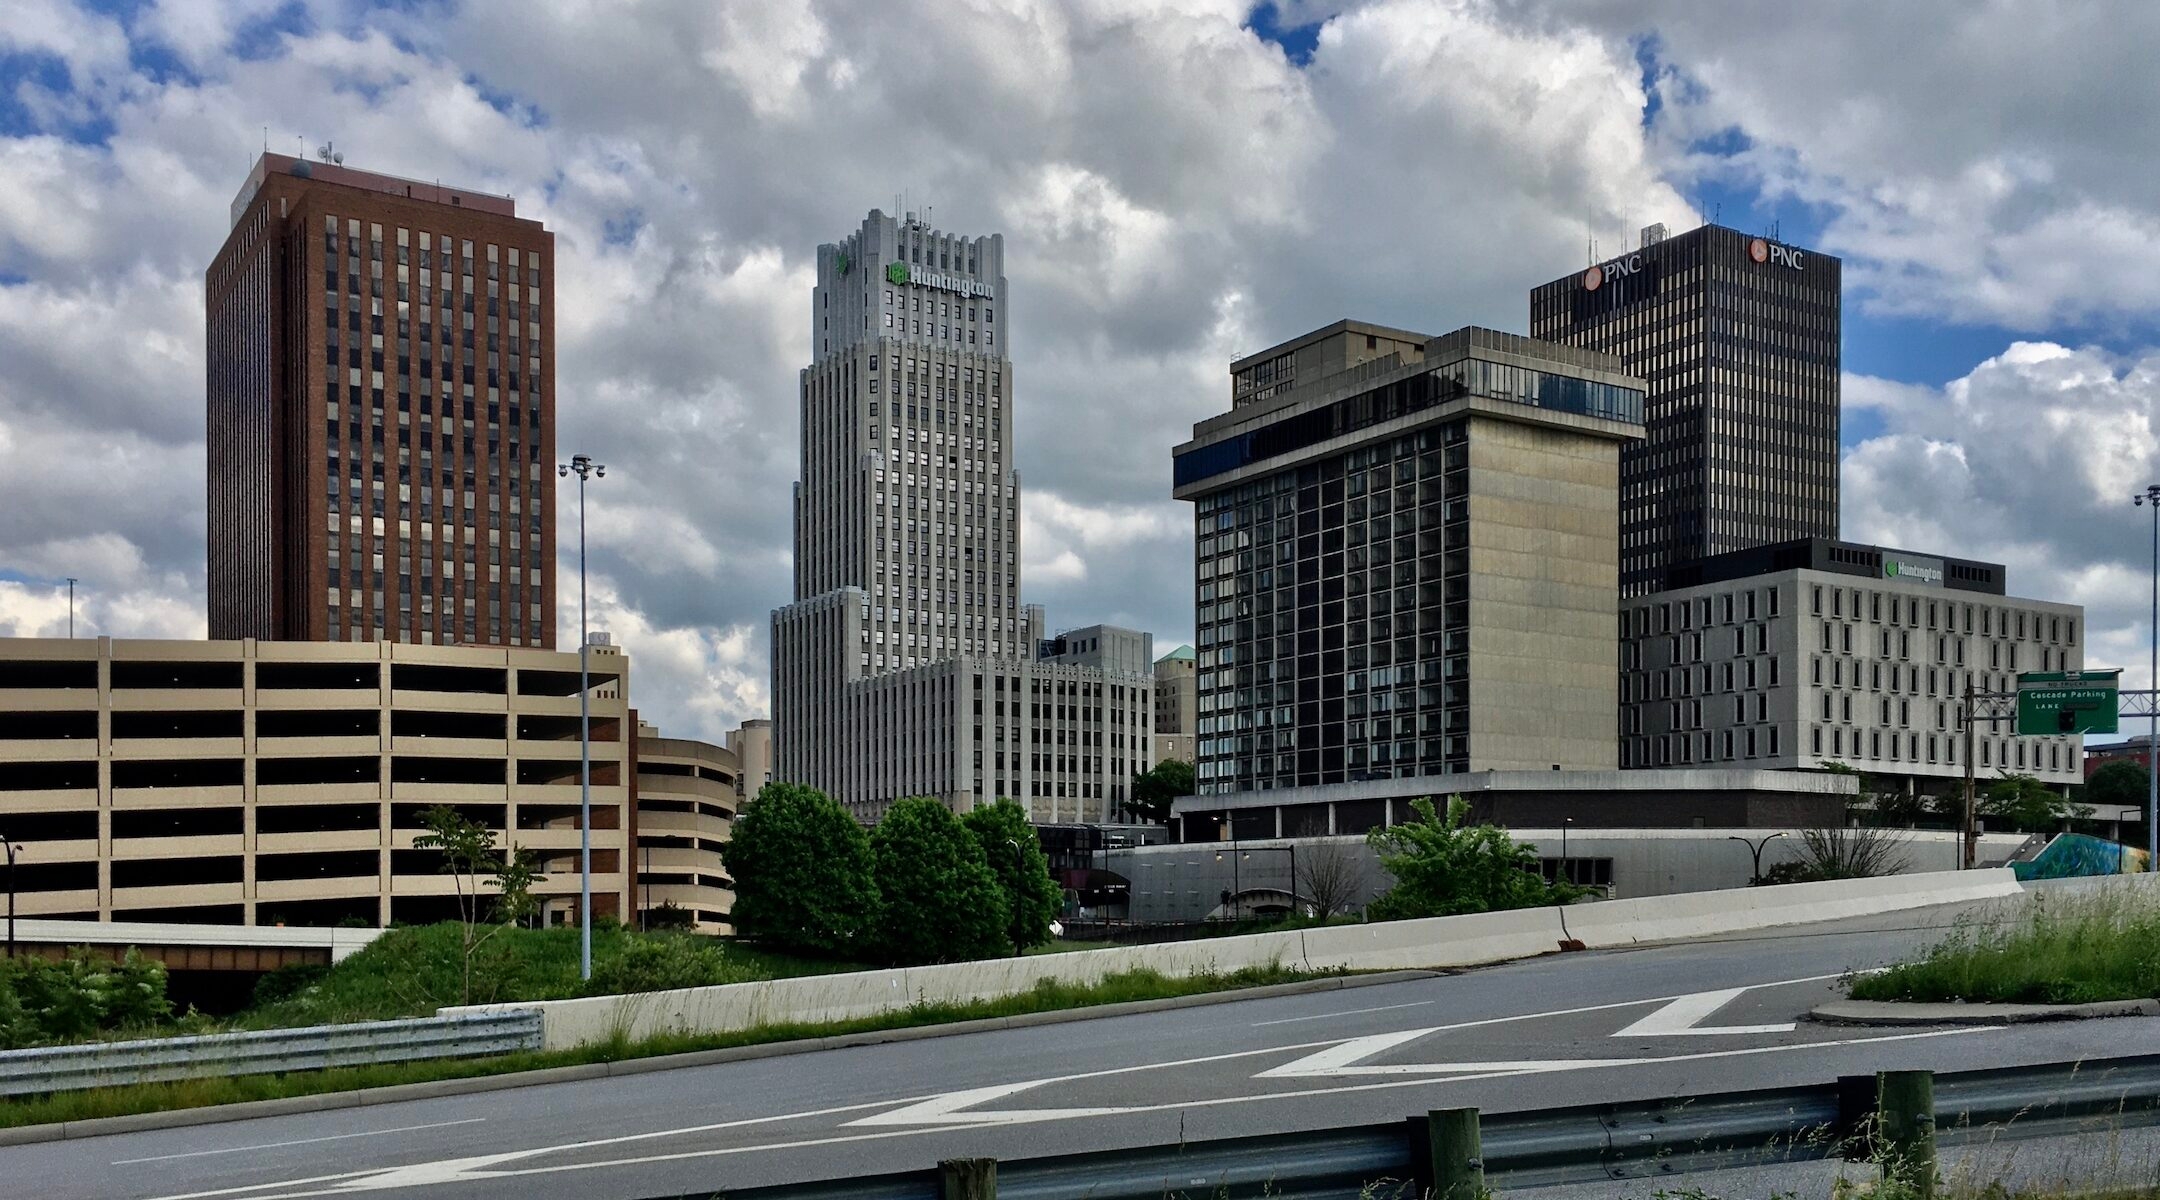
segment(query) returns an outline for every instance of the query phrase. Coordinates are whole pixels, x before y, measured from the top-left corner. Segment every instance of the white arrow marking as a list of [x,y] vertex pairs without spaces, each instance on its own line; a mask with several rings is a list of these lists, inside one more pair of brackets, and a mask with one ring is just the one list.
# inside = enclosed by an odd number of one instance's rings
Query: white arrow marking
[[852,1121],[849,1125],[860,1126],[898,1125],[907,1126],[942,1124],[968,1126],[1019,1123],[1023,1121],[1067,1119],[1121,1114],[1132,1110],[1121,1108],[1034,1109],[1021,1112],[961,1112],[957,1110],[992,1101],[1037,1087],[1039,1080],[989,1086],[950,1093],[898,1109]]
[[1771,1034],[1792,1032],[1797,1027],[1795,1022],[1754,1025],[1726,1026],[1702,1026],[1698,1024],[1751,988],[1742,987],[1681,996],[1612,1035],[1617,1038],[1645,1036]]

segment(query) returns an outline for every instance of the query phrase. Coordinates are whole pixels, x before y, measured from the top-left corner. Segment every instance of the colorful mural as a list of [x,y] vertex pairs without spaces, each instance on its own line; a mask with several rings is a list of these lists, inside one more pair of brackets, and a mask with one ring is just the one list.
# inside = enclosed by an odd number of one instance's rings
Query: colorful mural
[[2084,834],[2068,833],[2054,836],[2041,851],[2030,860],[2010,863],[2019,880],[2047,879],[2136,873],[2150,870],[2148,852]]

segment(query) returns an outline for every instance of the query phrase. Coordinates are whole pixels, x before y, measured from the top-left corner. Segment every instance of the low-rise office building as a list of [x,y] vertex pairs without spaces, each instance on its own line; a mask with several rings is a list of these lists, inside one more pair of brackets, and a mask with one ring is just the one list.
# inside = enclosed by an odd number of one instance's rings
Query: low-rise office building
[[1155,764],[1172,758],[1189,763],[1194,759],[1197,712],[1196,681],[1196,652],[1190,645],[1181,645],[1155,662]]
[[[316,925],[433,921],[455,916],[455,885],[438,852],[413,848],[423,810],[446,804],[540,856],[542,920],[575,922],[580,888],[580,673],[575,652],[367,642],[172,641],[99,639],[0,639],[0,836],[20,847],[14,877],[18,912],[26,916],[161,922]],[[621,918],[631,910],[624,866],[630,793],[625,775],[628,659],[612,645],[590,648],[594,913]]]
[[1611,727],[1619,646],[1607,615],[1618,598],[1619,447],[1641,437],[1644,384],[1611,356],[1474,327],[1435,337],[1345,320],[1232,363],[1232,409],[1202,422],[1175,452],[1174,496],[1194,502],[1196,519],[1197,789],[1204,796],[1495,770],[1611,770],[1618,761]]
[[[1622,601],[1621,746],[1623,767],[1751,766],[1791,771],[1841,763],[1871,775],[1898,778],[1908,791],[1943,792],[1964,776],[1962,698],[1968,685],[1980,693],[2014,693],[2019,673],[2079,671],[2084,664],[2083,612],[2079,606],[2008,596],[2003,566],[1811,537],[1714,556],[1686,569],[1679,588]],[[1973,768],[1982,781],[2016,772],[2059,786],[2083,780],[2078,736],[2016,736],[2014,721],[1984,722],[1975,729]]]

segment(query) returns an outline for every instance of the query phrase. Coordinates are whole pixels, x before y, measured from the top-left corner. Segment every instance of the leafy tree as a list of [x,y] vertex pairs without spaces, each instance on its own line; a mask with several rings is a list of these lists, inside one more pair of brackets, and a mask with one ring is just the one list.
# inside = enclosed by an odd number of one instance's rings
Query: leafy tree
[[736,886],[731,917],[739,937],[788,953],[843,958],[862,954],[875,927],[879,904],[869,840],[862,827],[836,802],[818,790],[790,783],[768,783],[740,812],[721,856]]
[[162,963],[146,958],[131,946],[118,961],[86,949],[76,949],[57,962],[33,957],[0,960],[0,1048],[12,1048],[49,1042],[81,1040],[118,1030],[140,1030],[171,1022],[173,1011],[166,993],[167,974]]
[[2148,799],[2149,778],[2146,768],[2137,762],[2125,760],[2107,763],[2095,770],[2085,783],[2082,798],[2084,803],[2097,807],[2114,808],[2142,807]]
[[[507,855],[497,849],[495,830],[469,819],[448,805],[435,805],[419,815],[427,831],[414,837],[414,848],[439,850],[443,856],[442,871],[453,876],[461,932],[461,1003],[472,1003],[473,968],[480,952],[506,925],[525,923],[539,906],[530,888],[540,877],[535,852],[511,846]],[[486,913],[481,889],[483,876],[497,891],[492,923],[485,931],[480,928]]]
[[1877,823],[1892,826],[1910,826],[1927,812],[1927,796],[1918,792],[1909,793],[1899,790],[1891,790],[1875,794],[1873,798],[1873,812]]
[[2070,802],[2032,776],[2020,774],[2007,774],[1989,785],[1977,804],[1980,813],[1988,818],[2006,821],[2019,832],[2040,832],[2058,828],[2070,813]]
[[1010,909],[977,839],[939,799],[913,796],[895,803],[870,834],[878,889],[883,901],[879,926],[884,957],[903,964],[961,961],[1001,956],[1009,946]]
[[1146,823],[1167,824],[1170,818],[1172,804],[1176,798],[1195,794],[1194,764],[1180,759],[1166,758],[1147,771],[1134,776],[1131,791],[1131,798],[1120,805],[1120,811]]
[[[1007,929],[1013,932],[1016,950],[1050,941],[1050,925],[1063,906],[1063,893],[1050,876],[1047,859],[1023,809],[1015,801],[1002,798],[990,805],[979,807],[965,814],[960,821],[977,840],[1002,895]],[[1016,857],[1012,843],[1021,847]]]
[[687,931],[694,928],[695,918],[690,911],[670,900],[645,912],[643,924],[645,929],[651,931]]
[[1444,817],[1427,797],[1413,800],[1414,821],[1370,831],[1367,839],[1397,883],[1368,907],[1368,917],[1381,920],[1453,915],[1563,903],[1582,894],[1582,889],[1543,879],[1536,850],[1513,841],[1506,832],[1490,824],[1466,825],[1469,804],[1459,795],[1450,798]]

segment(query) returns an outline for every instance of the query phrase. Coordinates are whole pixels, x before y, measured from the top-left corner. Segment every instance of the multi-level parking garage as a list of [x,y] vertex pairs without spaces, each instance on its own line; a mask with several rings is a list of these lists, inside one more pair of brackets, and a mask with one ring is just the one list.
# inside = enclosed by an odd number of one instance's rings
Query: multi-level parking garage
[[634,776],[635,804],[633,837],[637,894],[632,898],[637,908],[650,912],[672,904],[692,919],[697,930],[726,933],[734,886],[725,873],[719,854],[729,835],[739,803],[737,756],[728,749],[705,742],[661,736],[651,725],[640,724],[635,744]]
[[[428,921],[452,915],[454,883],[437,853],[412,848],[424,809],[446,803],[540,854],[547,920],[574,920],[579,886],[579,678],[577,654],[531,649],[387,644],[14,639],[0,641],[0,836],[20,847],[14,879],[22,915],[82,919],[311,925]],[[623,861],[631,833],[626,656],[611,646],[591,649],[594,910],[624,916],[638,903]],[[716,848],[734,808],[731,775],[718,814],[687,832],[692,856],[677,864],[678,845],[654,846],[655,868],[690,881],[656,886],[654,893],[717,923],[727,904]],[[695,743],[663,743],[686,748],[655,761],[692,760],[689,788],[700,786]],[[678,838],[673,808],[653,814],[654,833]]]

